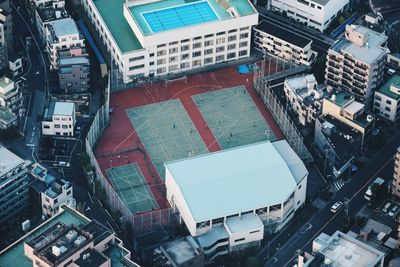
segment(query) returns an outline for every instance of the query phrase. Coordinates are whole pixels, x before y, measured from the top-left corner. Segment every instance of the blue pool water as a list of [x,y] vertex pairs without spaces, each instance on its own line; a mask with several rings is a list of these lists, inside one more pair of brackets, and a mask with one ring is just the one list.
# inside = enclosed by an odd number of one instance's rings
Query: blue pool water
[[142,14],[149,26],[153,32],[158,32],[202,23],[217,20],[219,19],[207,1],[201,1],[201,2],[197,2],[169,8],[147,12]]

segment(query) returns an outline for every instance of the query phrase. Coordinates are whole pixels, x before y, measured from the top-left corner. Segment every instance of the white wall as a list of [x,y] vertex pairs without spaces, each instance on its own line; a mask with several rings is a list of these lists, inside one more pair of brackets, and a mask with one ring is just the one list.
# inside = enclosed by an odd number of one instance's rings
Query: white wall
[[305,177],[304,177],[302,181],[297,185],[294,198],[294,209],[295,211],[299,208],[304,204],[306,198],[306,194],[307,186],[308,175]]
[[[55,115],[52,117],[52,121],[42,121],[42,134],[44,135],[48,135],[69,136],[74,136],[75,116],[65,116]],[[55,128],[58,127],[59,125],[59,128]],[[67,128],[62,128],[65,127]]]
[[[397,108],[399,104],[397,100],[390,98],[382,93],[376,92],[375,91],[374,104],[373,108],[374,106],[375,113],[384,118],[393,122],[396,120],[396,116]],[[391,104],[388,104],[387,101],[391,101]],[[387,108],[391,109],[388,111],[385,109]],[[382,100],[378,100],[379,96]],[[377,106],[379,103],[379,107]]]

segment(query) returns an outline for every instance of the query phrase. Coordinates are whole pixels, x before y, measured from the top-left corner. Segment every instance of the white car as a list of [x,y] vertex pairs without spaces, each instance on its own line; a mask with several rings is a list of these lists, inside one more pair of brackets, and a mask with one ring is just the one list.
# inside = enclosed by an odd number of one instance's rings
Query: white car
[[59,161],[58,164],[59,167],[70,167],[70,163],[65,161]]
[[331,210],[331,212],[335,213],[343,206],[343,202],[340,201],[336,202],[336,203],[332,205]]
[[399,207],[395,205],[395,207],[394,205],[388,214],[389,216],[393,217],[398,209]]

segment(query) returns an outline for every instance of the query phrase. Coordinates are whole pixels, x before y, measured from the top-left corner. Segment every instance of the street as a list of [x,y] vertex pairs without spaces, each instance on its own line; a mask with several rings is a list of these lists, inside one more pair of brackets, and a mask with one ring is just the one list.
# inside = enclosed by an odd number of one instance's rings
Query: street
[[339,200],[342,201],[346,198],[349,199],[349,213],[350,217],[354,216],[367,202],[363,197],[368,186],[376,176],[383,177],[387,181],[392,179],[393,171],[393,156],[400,144],[399,135],[397,133],[384,147],[376,156],[373,160],[374,164],[368,164],[354,176],[350,182],[345,185],[325,207],[314,213],[307,225],[295,225],[291,224],[279,233],[277,237],[262,248],[257,256],[266,266],[293,266],[296,262],[298,253],[306,251],[311,252],[312,241],[322,232],[332,234],[341,227],[345,218],[344,208],[337,213],[330,212],[332,204]]

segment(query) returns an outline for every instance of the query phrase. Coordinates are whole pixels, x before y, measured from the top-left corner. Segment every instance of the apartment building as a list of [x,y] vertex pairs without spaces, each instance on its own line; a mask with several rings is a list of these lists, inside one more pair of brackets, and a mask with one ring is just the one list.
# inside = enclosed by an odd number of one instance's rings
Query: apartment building
[[0,106],[0,129],[6,129],[17,125],[18,121],[16,120],[18,119],[16,115],[14,114],[10,108]]
[[344,37],[328,50],[325,79],[327,84],[330,85],[336,89],[345,90],[355,95],[357,99],[366,105],[367,109],[371,109],[373,98],[373,91],[383,83],[385,62],[388,51],[386,44],[387,36],[383,33],[376,32],[363,26],[347,25]]
[[387,57],[386,65],[391,68],[400,72],[400,53],[391,53],[393,54],[388,54]]
[[0,8],[0,70],[1,70],[5,69],[8,65],[8,47],[6,41],[5,30],[7,22],[7,15],[4,10]]
[[173,210],[179,213],[180,219],[186,226],[191,236],[196,237],[197,242],[204,250],[205,255],[210,260],[215,257],[234,251],[253,244],[258,244],[264,237],[264,222],[270,232],[276,232],[289,222],[296,210],[304,204],[306,191],[308,172],[303,163],[285,140],[271,142],[264,142],[197,156],[191,158],[165,163],[166,177],[167,198]]
[[328,95],[326,90],[326,86],[318,84],[314,75],[312,74],[308,75],[300,76],[288,78],[284,81],[284,90],[286,98],[289,104],[292,111],[298,115],[298,120],[301,125],[305,126],[314,123],[317,116],[321,113],[322,103],[323,98]]
[[374,99],[374,103],[373,110],[374,108],[374,113],[383,118],[392,122],[396,122],[400,117],[400,75],[394,75],[383,85],[375,92]]
[[46,28],[48,24],[52,21],[58,20],[70,17],[65,8],[65,1],[47,1],[42,4],[38,5],[35,10],[35,19],[36,27],[39,33],[42,43],[45,44],[47,39],[46,36]]
[[198,68],[249,57],[251,44],[251,28],[258,23],[258,14],[256,10],[248,0],[227,1],[198,0],[189,2],[182,0],[151,1],[97,0],[83,0],[82,3],[100,38],[103,42],[122,77],[124,83],[136,81],[144,76],[160,76],[175,73],[181,73]]
[[57,179],[50,184],[48,188],[41,193],[42,213],[47,218],[52,216],[59,212],[59,207],[63,204],[67,204],[73,197],[73,189],[71,183],[63,179]]
[[400,197],[400,147],[399,147],[395,156],[394,169],[392,186],[391,190],[393,195],[399,197]]
[[1,35],[5,42],[7,46],[8,54],[10,54],[14,52],[13,45],[14,45],[13,34],[12,11],[11,4],[10,5],[10,0],[0,0],[0,7],[1,13],[0,17],[1,31],[2,31]]
[[362,139],[361,144],[362,146],[369,140],[372,135],[372,131],[374,126],[375,121],[374,117],[365,110],[365,105],[355,100],[355,97],[351,94],[345,91],[335,91],[330,98],[326,98],[323,100],[322,111],[321,115],[329,115],[351,127],[358,131],[362,134]]
[[13,112],[18,113],[18,112],[22,105],[22,92],[19,87],[18,84],[14,83],[14,81],[10,79],[5,76],[3,76],[0,80],[0,106],[9,107]]
[[29,181],[27,173],[27,165],[29,164],[0,144],[0,225],[5,223],[19,213],[21,213],[29,204],[29,195],[28,191],[29,185]]
[[311,50],[312,40],[284,28],[263,20],[258,25],[254,27],[254,40],[255,48],[264,52],[264,51],[283,59],[298,65],[311,65],[317,56],[317,52]]
[[0,252],[0,266],[69,266],[78,267],[89,266],[108,267],[117,266],[138,267],[140,266],[130,260],[131,255],[130,251],[123,246],[123,242],[119,239],[113,231],[97,221],[89,219],[79,212],[64,205],[60,207],[60,212],[31,231],[7,248]]
[[74,129],[76,121],[75,116],[75,104],[68,102],[50,102],[48,107],[45,109],[42,124],[42,135],[65,136],[70,136],[68,137],[74,136]]
[[65,57],[59,58],[58,62],[59,70],[58,68],[59,83],[60,89],[63,93],[68,94],[79,93],[83,93],[87,92],[89,88],[89,84],[90,66],[89,58],[85,56],[77,56],[73,57]]
[[47,24],[46,29],[46,37],[47,43],[46,47],[49,57],[51,65],[50,69],[58,69],[58,55],[57,51],[61,49],[76,48],[85,47],[84,39],[79,32],[75,23],[73,19],[69,18],[62,19],[51,21]]
[[299,22],[303,23],[309,27],[317,30],[321,32],[325,31],[329,26],[330,24],[339,14],[347,9],[349,5],[350,0],[270,0],[268,4],[268,8],[273,11],[278,12],[284,15],[294,19]]

